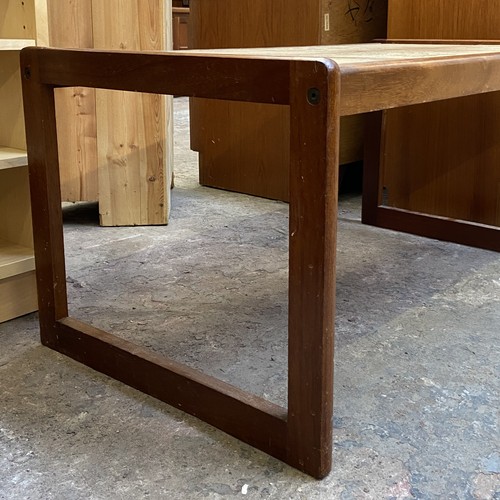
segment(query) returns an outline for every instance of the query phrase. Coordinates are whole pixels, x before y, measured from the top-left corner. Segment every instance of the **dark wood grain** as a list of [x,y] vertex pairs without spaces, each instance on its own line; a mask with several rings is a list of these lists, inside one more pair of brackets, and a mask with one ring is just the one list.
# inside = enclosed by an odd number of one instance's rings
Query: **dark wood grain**
[[[340,71],[333,65],[327,66],[312,64],[292,64],[291,126],[290,213],[289,308],[289,355],[288,438],[289,460],[315,477],[324,477],[331,469],[332,445],[333,379],[333,350],[335,295],[335,267],[339,138],[340,126],[339,104],[340,96]],[[310,89],[317,89],[320,95],[318,104],[308,104],[306,97]]]
[[146,53],[117,51],[83,50],[31,48],[22,49],[28,54],[33,52],[32,58],[38,57],[43,58],[43,66],[39,68],[39,81],[44,84],[65,87],[78,85],[86,87],[202,97],[212,97],[218,99],[283,104],[289,104],[289,62],[285,60],[269,60],[246,58],[228,58],[208,55],[204,56],[188,57],[184,54],[170,53]]
[[62,217],[55,108],[54,93],[52,87],[39,84],[39,69],[35,52],[23,52],[21,60],[24,106],[28,154],[35,258],[37,281],[39,312],[42,342],[53,347],[57,343],[54,327],[55,321],[68,315],[66,295],[66,279],[62,225]]
[[58,351],[100,372],[108,375],[209,423],[281,460],[286,459],[286,410],[268,401],[245,392],[235,387],[162,356],[157,355],[130,342],[71,318],[59,320],[56,330],[59,336]]
[[[344,88],[347,80],[359,91],[359,105],[368,110],[390,101],[382,94],[389,93],[398,104],[408,98],[426,101],[454,96],[462,82],[463,91],[486,92],[499,77],[476,71],[479,57],[429,58],[429,62],[384,60],[384,50],[379,51],[376,69],[370,61],[377,55],[373,49],[364,63],[343,65],[326,58],[261,59],[249,55],[215,56],[70,51],[66,50],[30,49],[22,52],[23,87],[28,147],[42,341],[54,349],[192,414],[317,478],[322,478],[330,471],[332,456],[333,354],[335,299],[335,266],[340,117],[344,92],[349,102],[355,103],[354,91]],[[172,93],[262,102],[289,103],[291,141],[290,146],[289,357],[288,411],[280,407],[102,331],[68,317],[65,277],[54,87],[65,86],[95,86],[112,89]],[[380,152],[377,144],[380,128],[380,114],[373,114],[371,119],[377,132],[371,144],[372,160],[365,182],[371,184],[367,204],[371,216],[380,225],[484,247],[500,251],[499,229],[379,207]],[[500,62],[495,48],[483,56],[483,67],[499,74]],[[366,81],[366,73],[379,91],[370,95],[354,84]],[[422,94],[421,80],[438,82],[441,77],[443,85],[430,87]],[[459,63],[462,80],[449,82],[448,78]],[[267,73],[271,85],[263,89],[261,83]],[[390,82],[387,74],[398,82]]]

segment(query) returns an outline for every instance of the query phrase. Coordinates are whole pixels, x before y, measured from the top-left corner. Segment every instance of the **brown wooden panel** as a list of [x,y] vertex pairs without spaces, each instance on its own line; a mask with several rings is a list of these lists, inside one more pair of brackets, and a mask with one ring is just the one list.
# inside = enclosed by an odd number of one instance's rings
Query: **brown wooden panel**
[[63,318],[56,326],[59,336],[57,350],[95,369],[197,417],[282,460],[286,458],[285,442],[286,434],[286,409],[258,397],[245,392],[231,385],[152,352],[118,337],[71,318]]
[[172,26],[173,34],[173,49],[189,49],[189,42],[188,44],[189,37],[189,8],[183,7],[173,7],[172,10],[173,18],[172,16],[173,28]]
[[[488,224],[500,225],[500,142],[500,114],[495,112],[500,104],[500,94],[496,93],[390,111],[386,112],[383,144],[382,187],[386,187],[384,199],[389,206]],[[500,0],[470,0],[464,1],[420,0],[405,1],[391,0],[389,4],[388,38],[494,39],[500,39]]]
[[[236,1],[216,0],[193,0],[191,4],[191,48],[262,47],[312,45],[366,41],[385,35],[385,28],[387,0],[353,2],[351,11],[343,2],[320,0],[309,1],[306,9],[300,0],[240,0]],[[191,102],[191,147],[200,152],[200,180],[202,184],[288,201],[289,135],[289,112],[285,109],[269,106],[255,106],[211,101],[199,102]],[[340,161],[346,163],[361,159],[363,125],[361,117],[342,118]]]
[[451,39],[455,38],[474,39],[500,39],[500,0],[404,0],[389,0],[388,17],[388,38],[438,38]]
[[[288,390],[288,459],[316,477],[324,477],[330,470],[332,461],[333,367],[336,238],[339,132],[340,73],[337,67],[301,63],[292,65],[291,78],[294,82],[291,93],[291,139],[289,245],[288,368],[289,379]],[[306,99],[311,89],[316,89],[317,100]]]

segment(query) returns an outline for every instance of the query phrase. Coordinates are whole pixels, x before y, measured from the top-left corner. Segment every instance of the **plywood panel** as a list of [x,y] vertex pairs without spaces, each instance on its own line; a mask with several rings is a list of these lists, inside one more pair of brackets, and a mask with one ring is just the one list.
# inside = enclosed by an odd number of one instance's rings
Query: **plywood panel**
[[[99,201],[101,224],[110,225],[165,224],[168,217],[171,156],[173,147],[170,133],[172,108],[170,97],[103,91],[97,91],[97,123],[98,145]],[[93,5],[93,27],[94,47],[129,50],[164,50],[171,47],[171,3],[158,0],[112,0],[104,2],[94,0]]]
[[36,287],[36,282],[35,271],[21,274],[4,279],[0,279],[0,323],[11,319],[38,310]]
[[[63,201],[94,201],[98,199],[97,158],[95,105],[95,93],[93,89],[74,88],[70,89],[61,89],[56,92],[56,111],[58,123],[58,137],[60,161],[61,193]],[[92,0],[80,0],[69,2],[65,0],[49,0],[47,5],[49,41],[49,46],[69,48],[93,48],[92,17]]]
[[[391,206],[500,226],[500,143],[497,139],[500,135],[500,95],[497,93],[385,112],[385,132],[382,145],[383,175],[381,188],[385,188],[384,202]],[[391,0],[389,4],[388,37],[393,38],[492,39],[500,39],[500,0],[469,0],[465,1],[421,0],[401,1]]]
[[13,243],[27,247],[33,247],[31,212],[29,197],[28,168],[26,166],[0,170],[0,239],[9,241]]
[[26,149],[26,144],[24,126],[24,119],[22,101],[21,85],[19,67],[19,51],[0,51],[0,146],[6,146],[19,149]]

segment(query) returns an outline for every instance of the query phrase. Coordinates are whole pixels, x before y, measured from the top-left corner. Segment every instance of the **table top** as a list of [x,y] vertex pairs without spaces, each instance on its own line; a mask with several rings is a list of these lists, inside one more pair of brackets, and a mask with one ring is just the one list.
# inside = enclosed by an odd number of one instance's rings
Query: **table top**
[[315,60],[323,58],[334,60],[339,66],[341,70],[353,67],[357,65],[376,64],[383,66],[389,63],[402,63],[415,62],[421,59],[471,56],[486,55],[494,53],[500,54],[500,45],[466,44],[453,44],[383,43],[365,43],[361,44],[328,45],[288,47],[254,48],[187,50],[178,52],[193,55],[217,55],[226,57],[263,58],[294,60]]
[[41,65],[37,75],[44,84],[63,86],[85,86],[223,99],[282,104],[289,104],[290,68],[305,60],[304,67],[313,63],[309,71],[319,79],[325,78],[340,91],[330,95],[330,102],[339,109],[341,115],[350,115],[489,92],[500,91],[500,44],[367,43],[346,45],[266,48],[193,50],[166,52],[142,52],[31,48],[23,49],[23,64]]
[[183,54],[195,56],[254,59],[284,59],[289,61],[302,60],[332,60],[341,74],[341,115],[348,115],[444,99],[500,90],[500,45],[466,44],[380,43],[355,44],[324,46],[191,50],[178,52]]

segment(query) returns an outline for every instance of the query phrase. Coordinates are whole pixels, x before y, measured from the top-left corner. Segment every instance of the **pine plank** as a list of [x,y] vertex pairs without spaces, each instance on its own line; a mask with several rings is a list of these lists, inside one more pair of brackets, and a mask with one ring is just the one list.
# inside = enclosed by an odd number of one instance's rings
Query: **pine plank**
[[[98,200],[97,159],[95,101],[95,89],[79,88],[60,89],[56,91],[56,107],[59,144],[59,155],[61,182],[61,195],[63,201],[94,201]],[[80,0],[76,2],[69,2],[65,0],[50,0],[47,5],[48,25],[48,45],[57,47],[74,48],[93,48],[92,19],[92,0]]]
[[25,47],[31,46],[35,46],[35,40],[31,39],[0,39],[0,51],[18,51]]
[[19,167],[27,165],[27,154],[25,150],[15,149],[16,148],[0,147],[0,170],[12,168]]
[[[157,224],[167,224],[170,201],[170,173],[173,146],[171,130],[172,98],[163,96],[96,90],[96,105],[98,135],[97,150],[99,169],[98,175],[100,220],[103,226]],[[163,50],[171,48],[171,3],[157,0],[138,1],[112,0],[105,2],[94,0],[92,5],[94,48],[125,50]]]

